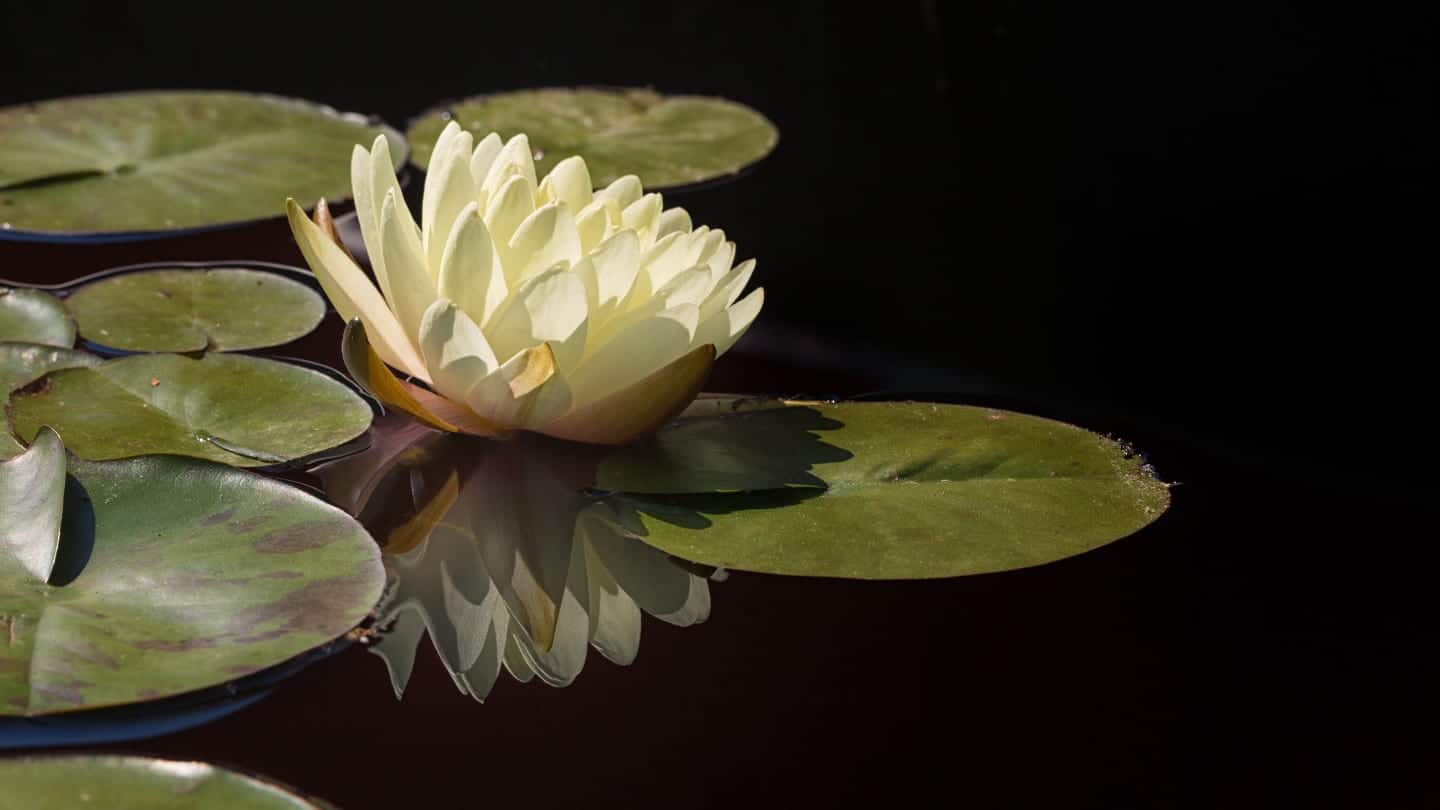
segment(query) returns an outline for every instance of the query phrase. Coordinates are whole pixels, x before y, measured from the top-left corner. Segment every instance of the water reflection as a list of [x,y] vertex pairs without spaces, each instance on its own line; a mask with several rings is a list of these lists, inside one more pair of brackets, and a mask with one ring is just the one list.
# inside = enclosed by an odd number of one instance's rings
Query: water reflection
[[398,697],[408,681],[421,637],[427,633],[459,689],[481,700],[490,692],[503,669],[522,682],[537,679],[554,686],[568,685],[582,672],[590,646],[616,665],[629,665],[638,653],[643,612],[680,627],[705,621],[711,608],[706,574],[634,539],[626,529],[625,506],[591,491],[604,450],[527,435],[502,443],[436,432],[394,413],[376,421],[369,451],[317,468],[328,497],[358,517],[384,547],[389,583],[378,612],[385,633],[372,650],[385,660]]

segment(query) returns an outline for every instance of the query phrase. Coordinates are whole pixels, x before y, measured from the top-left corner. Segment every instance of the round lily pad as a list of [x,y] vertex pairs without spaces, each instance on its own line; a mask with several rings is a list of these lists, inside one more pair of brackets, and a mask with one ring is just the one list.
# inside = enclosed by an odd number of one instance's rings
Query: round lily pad
[[208,354],[198,359],[172,354],[123,356],[94,367],[59,370],[12,394],[7,409],[15,434],[28,442],[42,425],[52,425],[75,455],[96,461],[157,453],[188,455],[243,467],[293,462],[340,445],[365,433],[372,417],[371,407],[348,386],[318,371],[268,359],[233,354]]
[[0,715],[41,715],[153,700],[236,680],[333,640],[361,622],[377,601],[385,579],[377,547],[360,525],[337,509],[287,484],[230,466],[175,456],[151,456],[120,461],[91,462],[70,458],[56,575],[48,585],[0,545]]
[[112,275],[79,287],[65,302],[77,321],[80,335],[92,343],[120,350],[145,352],[238,351],[286,344],[307,334],[319,324],[326,312],[325,300],[309,286],[274,273],[239,267],[215,267],[202,269],[157,269]]
[[[98,366],[104,361],[100,357],[73,349],[22,343],[0,343],[0,399],[7,397],[10,392],[44,376],[51,371],[67,368]],[[11,458],[24,450],[11,433],[8,415],[0,411],[0,459]]]
[[47,292],[31,289],[0,287],[0,342],[23,342],[65,347],[73,347],[76,331],[76,326],[64,304]]
[[355,144],[369,145],[380,132],[387,133],[396,162],[404,160],[405,144],[399,134],[362,117],[299,100],[229,92],[144,92],[67,98],[0,108],[0,238],[109,240],[159,236],[282,216],[287,195],[309,206],[320,198],[347,199],[350,193],[350,149]]
[[625,175],[636,174],[647,189],[685,185],[731,175],[771,153],[778,141],[778,129],[761,114],[742,104],[719,98],[692,96],[663,96],[649,89],[552,88],[520,91],[474,97],[436,108],[413,122],[407,134],[413,146],[413,162],[422,169],[428,164],[431,151],[446,123],[452,118],[467,130],[482,135],[494,131],[507,138],[524,132],[534,152],[537,174],[543,175],[562,159],[576,154],[585,159],[593,183],[599,188]]
[[306,799],[277,784],[204,763],[109,755],[30,756],[0,761],[0,779],[7,789],[0,796],[0,810],[72,810],[77,807],[102,807],[112,810],[189,810],[196,808],[222,808],[226,810],[322,810],[331,806]]
[[[792,404],[809,412],[809,428],[831,451],[797,440],[770,443],[819,483],[734,493],[614,496],[630,534],[683,559],[714,566],[780,574],[873,579],[936,578],[1007,570],[1043,564],[1078,554],[1132,534],[1160,516],[1169,504],[1168,488],[1128,446],[1076,427],[1039,417],[984,408],[926,403]],[[726,489],[735,479],[728,468],[727,444],[744,449],[756,436],[807,423],[784,408],[680,420],[672,429],[704,436],[698,444],[658,441],[629,462],[613,464],[597,478],[603,487],[675,492],[650,471],[690,467],[693,484],[704,484],[707,459],[719,459]],[[772,459],[762,477],[773,478],[785,459]]]

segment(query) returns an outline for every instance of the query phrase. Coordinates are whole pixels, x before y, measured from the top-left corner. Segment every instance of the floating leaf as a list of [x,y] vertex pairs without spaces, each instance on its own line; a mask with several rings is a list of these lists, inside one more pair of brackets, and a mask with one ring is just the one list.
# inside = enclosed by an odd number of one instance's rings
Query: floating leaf
[[92,343],[126,351],[145,352],[238,351],[286,344],[307,334],[319,324],[326,312],[324,299],[308,286],[275,273],[236,267],[215,267],[202,269],[158,269],[113,275],[80,287],[65,301],[77,322],[81,336]]
[[[846,403],[796,405],[835,425],[818,433],[825,443],[849,452],[847,459],[816,462],[809,471],[824,484],[736,494],[616,496],[623,526],[646,542],[682,558],[714,566],[783,574],[877,579],[946,577],[1029,567],[1077,554],[1133,533],[1157,518],[1168,506],[1168,488],[1124,445],[1063,423],[1005,411],[924,403]],[[740,415],[697,417],[717,421],[701,430],[683,420],[670,430],[701,432],[710,442],[695,453],[702,468],[732,430],[734,443],[745,447],[758,422],[793,418],[782,409]]]
[[199,457],[237,466],[260,466],[303,458],[340,445],[364,433],[373,414],[368,404],[348,387],[320,372],[280,362],[242,355],[208,354],[196,360],[175,354],[123,356],[95,367],[60,370],[12,395],[8,410],[16,435],[28,439],[44,424],[53,426],[73,454],[92,460],[117,459],[153,453],[171,453]]
[[414,121],[407,134],[413,145],[413,162],[424,169],[441,130],[451,118],[479,136],[494,131],[506,138],[524,132],[534,152],[537,176],[544,176],[558,161],[575,154],[585,159],[595,187],[604,186],[624,175],[637,174],[645,188],[652,189],[695,183],[735,173],[772,152],[779,138],[773,123],[749,107],[724,99],[693,96],[662,96],[650,90],[581,88],[529,90],[475,97],[441,107]]
[[70,348],[75,342],[76,327],[65,307],[58,299],[48,293],[38,290],[0,287],[0,342],[25,342]]
[[58,435],[50,428],[42,428],[31,446],[21,454],[0,464],[0,553],[29,574],[33,582],[43,584],[50,580],[59,548],[66,479],[66,454]]
[[222,92],[145,92],[68,98],[0,108],[0,238],[134,238],[280,217],[287,195],[309,206],[320,198],[345,199],[350,195],[349,157],[353,144],[369,145],[382,130],[387,133],[396,162],[404,160],[404,140],[393,131],[313,103],[276,97]]
[[77,807],[99,806],[109,810],[190,810],[194,808],[223,808],[227,810],[323,810],[331,805],[308,800],[279,785],[204,763],[109,755],[71,755],[16,758],[0,761],[0,781],[6,788],[0,799],[0,810],[72,810]]
[[123,461],[88,462],[72,458],[68,469],[76,484],[67,495],[56,580],[64,586],[41,584],[26,569],[0,554],[0,715],[64,712],[152,700],[224,683],[259,671],[332,640],[361,622],[379,597],[384,579],[378,549],[360,525],[340,511],[287,484],[228,466],[174,456],[151,456]]
[[[19,343],[0,343],[0,393],[6,394],[59,369],[101,365],[102,358],[83,352],[65,348]],[[11,458],[24,450],[24,446],[15,440],[11,434],[7,415],[0,412],[0,459]]]

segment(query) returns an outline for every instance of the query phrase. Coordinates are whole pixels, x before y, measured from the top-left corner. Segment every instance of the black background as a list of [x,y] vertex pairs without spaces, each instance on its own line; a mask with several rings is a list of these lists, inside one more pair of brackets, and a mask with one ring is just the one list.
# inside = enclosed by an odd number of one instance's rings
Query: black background
[[[1001,404],[1078,421],[1137,441],[1176,488],[1176,507],[1150,534],[1046,571],[946,584],[857,587],[805,582],[744,604],[752,578],[720,585],[711,642],[730,668],[707,673],[701,642],[679,662],[645,658],[631,671],[588,672],[563,698],[514,688],[475,715],[514,736],[526,712],[588,712],[574,732],[548,714],[549,734],[523,737],[536,759],[527,771],[485,775],[486,751],[513,741],[436,728],[423,757],[392,739],[370,764],[355,740],[332,749],[371,790],[337,788],[346,768],[313,749],[288,769],[285,755],[203,748],[282,726],[299,704],[280,695],[255,710],[256,721],[155,744],[145,751],[230,758],[339,799],[442,795],[460,782],[436,778],[428,795],[416,770],[466,768],[542,805],[569,797],[700,804],[810,796],[821,803],[943,790],[955,806],[1241,806],[1271,801],[1416,806],[1433,753],[1435,659],[1430,395],[1436,203],[1435,12],[1254,2],[1230,10],[1213,4],[896,3],[830,6],[393,4],[381,10],[300,4],[263,16],[180,14],[158,7],[30,7],[12,21],[0,59],[0,103],[123,89],[186,87],[264,90],[380,115],[396,125],[439,100],[518,87],[584,84],[637,85],[736,98],[766,113],[782,131],[779,149],[740,182],[667,196],[738,241],[740,257],[756,256],[768,300],[745,367],[720,383],[854,397],[872,390]],[[593,780],[596,789],[524,794],[514,780],[543,780],[550,766],[556,779]],[[630,770],[584,763],[615,744],[630,752]],[[662,741],[642,731],[675,711],[687,725]],[[0,266],[0,275],[45,275],[45,268]]]

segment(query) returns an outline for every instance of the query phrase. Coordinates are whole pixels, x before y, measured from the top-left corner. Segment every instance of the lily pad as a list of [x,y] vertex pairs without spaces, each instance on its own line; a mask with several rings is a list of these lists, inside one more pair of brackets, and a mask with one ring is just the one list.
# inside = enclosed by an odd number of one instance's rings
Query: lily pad
[[347,199],[350,192],[349,159],[352,145],[371,143],[382,130],[389,136],[393,157],[403,162],[406,147],[398,133],[364,119],[306,101],[230,92],[142,92],[67,98],[0,108],[0,238],[46,239],[87,237],[104,240],[158,236],[281,216],[287,195],[310,206],[320,198]]
[[[58,369],[96,366],[104,362],[100,357],[72,349],[21,343],[0,343],[0,395],[5,395]],[[0,412],[0,459],[7,459],[19,454],[25,449],[11,434],[8,416]]]
[[81,336],[92,343],[126,351],[144,352],[238,351],[280,345],[299,339],[319,325],[327,309],[323,298],[308,286],[274,273],[238,267],[216,267],[204,269],[159,269],[113,275],[80,287],[65,301],[77,322]]
[[64,347],[73,347],[77,327],[62,302],[48,293],[37,290],[0,287],[0,342],[25,342]]
[[52,425],[75,455],[92,460],[118,459],[154,453],[169,453],[192,456],[243,467],[292,462],[335,447],[364,434],[373,415],[370,406],[347,386],[316,370],[245,355],[209,354],[197,359],[171,354],[120,357],[94,367],[60,370],[12,394],[7,410],[16,435],[29,441],[41,425]]
[[534,150],[537,174],[543,175],[562,159],[576,154],[584,158],[593,181],[598,188],[626,175],[636,174],[647,189],[685,185],[731,175],[771,153],[778,141],[778,129],[756,110],[726,99],[696,96],[663,96],[647,89],[551,88],[478,96],[437,108],[413,122],[407,134],[413,145],[413,162],[424,169],[440,132],[451,118],[467,130],[483,135],[494,131],[507,138],[524,132]]
[[94,806],[117,810],[191,810],[195,808],[224,808],[228,810],[321,810],[331,805],[307,800],[278,785],[205,763],[107,755],[25,757],[0,761],[0,779],[7,788],[0,796],[0,810],[72,810],[77,807]]
[[359,624],[378,600],[384,580],[378,548],[359,524],[337,509],[287,484],[228,466],[175,456],[149,456],[110,463],[71,459],[60,550],[67,572],[64,586],[41,583],[11,556],[0,556],[0,715],[35,715],[104,707],[168,697],[245,677],[330,641]]
[[[708,565],[780,574],[875,579],[951,577],[1035,566],[1078,554],[1132,534],[1160,516],[1169,504],[1168,488],[1126,445],[1057,421],[985,408],[924,403],[795,404],[836,425],[819,433],[824,442],[849,452],[848,459],[816,462],[808,469],[824,486],[798,486],[733,494],[614,496],[630,534],[676,556]],[[695,419],[719,421],[706,427],[710,455],[715,455],[728,429],[742,445],[757,422],[794,418],[782,409]],[[683,419],[669,430],[696,430]]]

